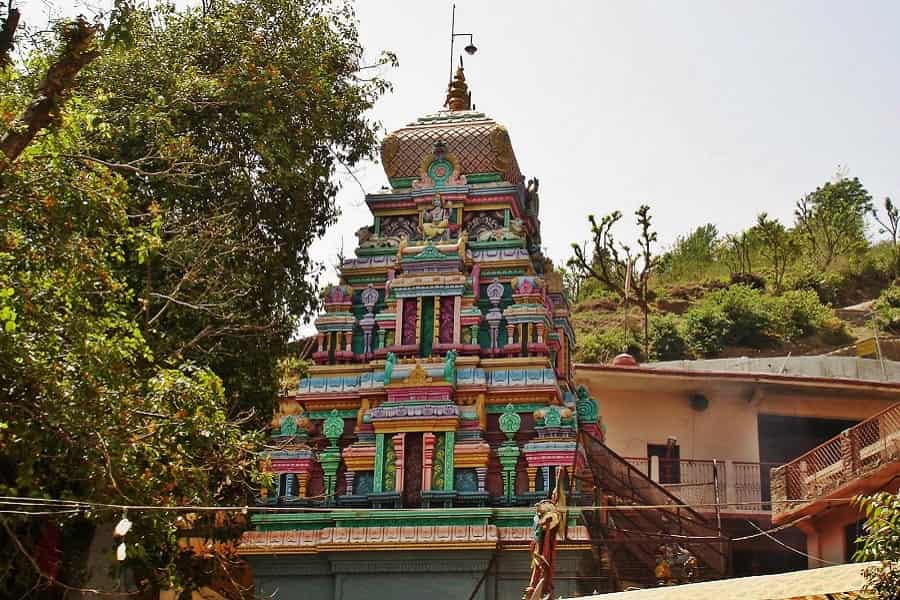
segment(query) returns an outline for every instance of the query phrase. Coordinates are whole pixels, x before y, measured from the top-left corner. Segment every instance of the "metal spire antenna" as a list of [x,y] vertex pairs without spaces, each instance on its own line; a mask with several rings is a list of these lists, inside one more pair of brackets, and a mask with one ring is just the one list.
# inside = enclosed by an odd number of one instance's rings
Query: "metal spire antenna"
[[470,55],[474,55],[477,50],[476,46],[473,43],[473,33],[455,33],[455,11],[456,7],[454,2],[452,6],[451,29],[450,59],[449,72],[449,77],[448,81],[452,82],[453,78],[454,49],[455,37],[462,36],[469,36],[469,44],[463,49]]

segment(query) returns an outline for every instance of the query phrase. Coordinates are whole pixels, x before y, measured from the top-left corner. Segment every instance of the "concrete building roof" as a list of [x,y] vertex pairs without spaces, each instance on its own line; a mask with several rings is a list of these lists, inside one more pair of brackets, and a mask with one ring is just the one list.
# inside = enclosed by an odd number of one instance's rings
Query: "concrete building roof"
[[592,373],[602,376],[607,384],[639,386],[647,390],[660,387],[667,389],[680,386],[687,388],[702,383],[706,385],[764,385],[772,389],[810,389],[820,393],[840,393],[844,390],[865,390],[868,395],[884,396],[895,401],[900,393],[900,361],[884,361],[884,372],[879,360],[848,357],[818,356],[814,357],[788,357],[757,359],[742,358],[642,363],[634,366],[622,364],[580,363],[575,365],[576,377],[585,378]]
[[642,368],[710,372],[733,372],[769,374],[802,377],[831,378],[878,382],[900,382],[900,361],[896,361],[842,356],[782,356],[782,357],[748,358],[749,357],[654,362],[641,364]]
[[590,596],[575,600],[782,600],[827,600],[831,598],[840,598],[844,599],[863,598],[859,593],[865,585],[864,569],[880,564],[878,562],[849,564],[771,575],[738,578],[677,586],[656,588]]

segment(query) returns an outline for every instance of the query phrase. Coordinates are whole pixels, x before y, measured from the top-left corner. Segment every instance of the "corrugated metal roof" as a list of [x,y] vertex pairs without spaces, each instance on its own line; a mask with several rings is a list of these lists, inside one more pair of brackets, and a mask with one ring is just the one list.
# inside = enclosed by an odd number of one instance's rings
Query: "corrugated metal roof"
[[780,574],[747,577],[677,586],[656,588],[584,597],[580,600],[782,600],[848,600],[867,597],[859,593],[865,585],[863,570],[880,563],[872,562],[841,565]]

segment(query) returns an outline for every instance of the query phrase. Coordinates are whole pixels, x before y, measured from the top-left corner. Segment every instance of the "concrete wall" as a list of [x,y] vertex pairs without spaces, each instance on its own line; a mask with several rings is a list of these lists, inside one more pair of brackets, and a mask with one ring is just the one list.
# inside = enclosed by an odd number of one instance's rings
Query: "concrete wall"
[[[897,402],[897,395],[868,393],[864,390],[806,388],[741,381],[725,380],[693,374],[688,377],[675,377],[652,373],[614,373],[581,369],[575,373],[577,383],[586,385],[599,403],[599,411],[605,425],[607,446],[624,457],[646,457],[647,444],[664,444],[669,436],[677,438],[681,459],[707,460],[711,459],[759,462],[758,416],[762,414],[857,421],[862,421]],[[700,412],[691,406],[691,395],[701,393],[708,399],[708,407]]]
[[717,458],[723,460],[758,461],[759,455],[756,410],[743,396],[725,391],[709,396],[709,407],[701,412],[691,408],[688,393],[659,391],[651,393],[631,390],[597,390],[592,386],[592,392],[601,399],[601,415],[607,427],[606,444],[620,455],[628,457],[647,457],[647,444],[665,444],[668,437],[677,437],[681,459],[706,459]]
[[[315,599],[320,600],[374,600],[380,598],[395,600],[437,600],[445,598],[468,599],[490,562],[493,551],[458,550],[454,551],[407,551],[343,552],[326,555],[284,555],[247,557],[254,571],[257,594],[279,600]],[[479,600],[519,600],[527,583],[530,571],[528,551],[510,550],[502,553],[475,597]],[[575,577],[591,561],[589,552],[559,552],[556,571],[558,577]],[[573,580],[560,579],[556,586],[556,595],[572,596],[592,591],[577,589]]]

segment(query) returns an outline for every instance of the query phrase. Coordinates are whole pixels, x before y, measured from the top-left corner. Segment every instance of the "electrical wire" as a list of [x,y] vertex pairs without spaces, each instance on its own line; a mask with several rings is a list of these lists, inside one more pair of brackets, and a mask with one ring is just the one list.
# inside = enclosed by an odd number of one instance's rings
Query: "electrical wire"
[[794,553],[819,562],[824,564],[833,565],[831,566],[842,564],[840,563],[833,562],[822,558],[808,554],[790,546],[779,540],[773,536],[768,532],[763,530],[752,521],[748,520],[748,523],[759,531],[761,535],[763,535],[773,541],[777,544]]
[[[195,506],[187,505],[171,506],[111,504],[83,501],[7,496],[0,496],[0,514],[27,516],[43,516],[105,511],[164,512],[192,512],[219,511],[249,513],[341,513],[371,514],[382,511],[393,512],[397,509],[375,508],[365,509],[336,507],[332,508],[300,506]],[[676,504],[652,505],[571,506],[567,509],[583,512],[605,512],[691,508],[708,508],[771,504],[771,502],[761,502]],[[730,542],[740,542],[766,536],[783,545],[771,535],[811,517],[807,515],[764,531],[754,523],[748,520],[759,533],[732,538],[724,536],[691,536],[672,534],[659,534],[659,536],[686,541],[705,542],[715,541]],[[824,500],[830,503],[849,503],[854,498],[836,498]],[[499,512],[522,512],[519,508],[502,507],[493,509]],[[464,507],[440,508],[445,513],[470,510]],[[17,510],[23,506],[45,507],[49,510]],[[796,499],[783,502],[801,502]],[[16,507],[16,509],[7,509],[2,507]]]
[[[300,506],[293,507],[249,506],[202,506],[180,505],[173,506],[155,505],[127,505],[75,500],[6,496],[0,496],[0,514],[32,517],[69,514],[82,514],[89,511],[181,512],[228,511],[246,513],[351,513],[368,514],[384,511],[392,512],[397,509],[364,509],[336,507],[332,508]],[[709,536],[690,536],[671,534],[657,534],[661,537],[667,537],[687,542],[709,543],[714,541],[737,542],[763,537],[767,538],[789,551],[824,564],[833,565],[839,564],[801,551],[786,544],[772,535],[811,517],[806,515],[775,527],[764,530],[751,520],[745,519],[758,533],[733,538]],[[762,502],[739,502],[645,505],[581,506],[571,506],[567,509],[585,512],[599,511],[604,512],[690,508],[704,508],[772,505],[772,501]],[[830,503],[851,503],[855,498],[832,498],[819,501]],[[465,511],[470,509],[462,507],[441,508],[441,512]],[[521,512],[518,508],[503,507],[495,509],[500,512]],[[17,510],[25,506],[48,509],[44,510]],[[801,500],[784,500],[785,504],[805,502]],[[10,510],[2,507],[17,507]]]
[[[54,505],[89,510],[106,509],[113,510],[179,512],[225,511],[260,512],[304,512],[351,513],[387,511],[396,511],[392,508],[369,508],[365,509],[340,507],[280,506],[238,505],[134,505],[53,499],[7,496],[0,496],[0,505],[29,506],[43,506]],[[583,512],[604,512],[669,509],[703,509],[771,505],[774,501],[746,501],[740,502],[658,504],[651,505],[568,506]],[[845,504],[853,501],[854,497],[842,498],[821,499],[817,501],[832,504]],[[467,507],[441,508],[442,512],[467,511]],[[787,504],[805,503],[809,500],[791,499],[777,502]],[[508,507],[498,507],[499,511],[514,511],[519,509]]]

